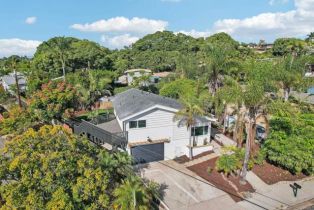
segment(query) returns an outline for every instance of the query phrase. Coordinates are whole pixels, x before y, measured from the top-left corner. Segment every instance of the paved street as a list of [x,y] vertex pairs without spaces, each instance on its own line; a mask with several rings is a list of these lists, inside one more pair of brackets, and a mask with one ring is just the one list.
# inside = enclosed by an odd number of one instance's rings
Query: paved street
[[[284,181],[271,185],[266,184],[253,173],[249,171],[247,178],[251,185],[256,189],[256,193],[252,193],[252,198],[247,199],[259,204],[269,209],[284,209],[292,207],[297,204],[306,202],[314,198],[314,177],[300,181],[296,181],[303,189],[298,190],[297,197],[294,196],[292,189],[289,185],[295,182]],[[237,203],[246,209],[258,210],[262,209],[245,201],[240,201],[242,202]]]
[[[147,167],[142,169],[142,175],[146,178],[153,180],[161,184],[165,187],[164,193],[165,193],[163,200],[170,210],[199,210],[218,209],[238,210],[243,209],[234,202],[229,195],[218,189],[195,179],[193,177],[201,178],[196,175],[192,172],[185,168],[181,165],[173,161],[162,161],[161,163],[155,162],[148,164]],[[183,174],[178,171],[186,173],[192,176],[192,177]],[[176,169],[173,169],[166,166],[166,164],[172,167]]]
[[[222,210],[226,209],[234,210],[243,209],[250,210],[273,209],[304,209],[302,208],[295,208],[295,206],[305,206],[314,196],[314,178],[296,182],[303,187],[298,192],[297,197],[294,197],[291,187],[288,185],[294,182],[282,182],[272,185],[267,185],[253,173],[249,171],[247,178],[248,180],[256,190],[256,192],[251,194],[247,201],[243,201],[236,203],[231,199],[229,195],[224,192],[201,181],[195,179],[195,178],[206,181],[181,165],[173,161],[163,161],[150,163],[143,167],[141,171],[142,176],[163,185],[164,191],[164,198],[162,199],[169,209],[174,210],[206,210],[210,209],[217,210]],[[257,204],[265,208],[262,208],[251,203]]]

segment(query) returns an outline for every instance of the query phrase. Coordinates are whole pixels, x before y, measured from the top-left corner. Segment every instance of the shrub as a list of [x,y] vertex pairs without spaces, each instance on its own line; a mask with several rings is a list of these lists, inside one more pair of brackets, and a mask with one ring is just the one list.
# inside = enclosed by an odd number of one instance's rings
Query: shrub
[[207,169],[207,173],[210,175],[212,173],[213,169],[209,166]]
[[4,90],[4,89],[0,84],[0,103],[5,103],[8,99],[10,97],[9,93]]
[[235,172],[239,169],[241,168],[241,161],[237,158],[235,154],[229,155],[223,154],[218,160],[216,164],[217,170],[220,171],[224,172],[227,176],[228,175]]
[[260,150],[254,157],[253,159],[253,163],[258,165],[262,165],[264,163],[266,156],[265,152],[264,150]]
[[306,174],[314,174],[314,158],[313,160],[314,152],[313,154],[314,148],[314,133],[312,130],[312,138],[304,138],[303,136],[293,135],[288,135],[281,131],[277,132],[273,132],[269,138],[266,142],[263,149],[265,153],[268,160],[275,164],[287,169],[293,173],[300,173],[302,172]]
[[283,131],[289,134],[292,132],[292,124],[291,119],[287,118],[283,118],[281,117],[279,118],[275,118],[270,121],[270,126],[273,132],[274,131]]
[[263,146],[263,152],[265,152],[266,157],[270,162],[288,170],[293,173],[297,173],[314,174],[314,131],[313,114],[302,114],[292,120],[288,119],[280,119],[276,118],[274,126],[271,127],[272,129],[268,139]]

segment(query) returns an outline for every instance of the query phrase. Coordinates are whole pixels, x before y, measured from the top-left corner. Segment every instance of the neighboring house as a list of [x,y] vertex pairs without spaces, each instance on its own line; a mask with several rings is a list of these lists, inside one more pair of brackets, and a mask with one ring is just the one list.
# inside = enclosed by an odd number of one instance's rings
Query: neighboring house
[[152,71],[148,69],[132,69],[124,72],[124,75],[120,76],[116,82],[115,80],[115,83],[123,85],[132,85],[136,79],[141,77],[144,76],[149,76],[149,79],[148,79],[145,84],[142,80],[142,85],[146,85],[159,83],[161,79],[166,77],[170,75],[173,72],[164,72],[152,73]]
[[144,76],[150,76],[152,73],[152,71],[148,69],[133,69],[125,71],[125,74],[127,78],[127,83],[128,85],[132,85],[136,78],[138,78]]
[[[116,123],[119,128],[118,130],[127,133],[127,151],[139,162],[148,162],[167,159],[172,159],[184,155],[189,156],[189,141],[190,133],[185,125],[184,119],[180,120],[175,120],[175,115],[182,107],[182,105],[173,99],[138,90],[139,89],[130,89],[117,95],[113,101],[114,112],[116,117]],[[192,149],[194,155],[214,149],[210,144],[211,119],[206,117],[196,117],[196,124],[192,131],[192,138],[194,141],[194,145]]]
[[266,43],[265,40],[260,40],[259,44],[251,43],[247,46],[252,49],[253,49],[258,53],[263,53],[273,48],[273,44],[269,43]]
[[[15,78],[15,74],[13,73],[8,74],[10,75],[5,75],[0,78],[1,80],[2,85],[5,91],[9,91],[9,92],[13,93],[11,88],[12,86],[15,87],[16,83]],[[23,74],[19,73],[17,73],[17,77],[19,86],[21,92],[24,92],[26,89],[26,79]]]
[[305,74],[305,77],[314,77],[314,64],[307,64],[306,66],[307,70]]
[[155,74],[154,72],[150,78],[151,83],[158,83],[163,79],[167,77],[172,74],[174,73],[171,72],[156,72]]

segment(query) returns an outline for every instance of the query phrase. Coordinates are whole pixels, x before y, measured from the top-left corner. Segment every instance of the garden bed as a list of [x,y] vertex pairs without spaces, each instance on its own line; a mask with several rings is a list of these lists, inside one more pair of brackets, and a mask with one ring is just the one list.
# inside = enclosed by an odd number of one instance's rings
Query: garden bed
[[[185,155],[178,157],[173,160],[180,164],[183,164],[188,162],[191,160]],[[196,155],[191,159],[194,160],[210,154],[214,153],[214,151],[207,151],[200,154]]]
[[295,175],[290,173],[289,171],[283,169],[270,164],[270,163],[265,162],[263,165],[256,165],[254,166],[252,171],[261,179],[266,183],[270,185],[274,184],[281,181],[294,181],[307,177],[306,175],[302,174]]
[[[214,185],[218,188],[228,193],[231,197],[231,198],[237,202],[243,200],[241,194],[243,192],[254,192],[254,190],[252,186],[248,183],[244,185],[239,184],[240,178],[239,176],[224,176],[219,172],[215,169],[217,158],[214,158],[207,161],[188,167],[188,169],[194,172],[198,175]],[[212,170],[210,174],[207,171],[207,170],[209,166]],[[228,182],[230,181],[231,183]]]

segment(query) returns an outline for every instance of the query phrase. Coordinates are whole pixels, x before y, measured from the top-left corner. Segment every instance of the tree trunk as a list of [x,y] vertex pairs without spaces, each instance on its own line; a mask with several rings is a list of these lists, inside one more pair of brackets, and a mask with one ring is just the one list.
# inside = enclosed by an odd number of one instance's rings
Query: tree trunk
[[211,90],[212,96],[216,96],[215,95],[218,89],[218,79],[214,79],[211,83],[211,85],[209,86]]
[[288,87],[284,88],[284,101],[287,102],[289,98],[290,90],[290,89],[291,88]]
[[235,126],[233,138],[237,143],[237,147],[240,148],[242,147],[243,139],[243,113],[241,112],[239,112],[237,118]]
[[249,120],[248,125],[246,127],[247,136],[246,141],[245,155],[242,170],[240,175],[241,177],[240,183],[244,185],[245,183],[246,185],[246,177],[248,168],[248,164],[250,156],[250,142],[251,144],[250,138],[252,129],[251,128],[251,120]]
[[224,135],[226,131],[226,126],[230,125],[229,124],[229,114],[228,117],[228,121],[226,122],[227,113],[226,115],[227,111],[226,108],[227,110],[226,104],[224,107],[223,120],[222,121],[223,127],[223,131]]
[[19,107],[22,108],[22,104],[21,100],[20,91],[18,80],[16,70],[14,70],[15,80],[17,91],[16,95],[17,93],[17,95]]
[[250,130],[251,128],[250,142],[251,140],[250,145],[250,149],[251,155],[254,155],[255,153],[256,146],[255,146],[256,130],[256,124],[255,119],[252,123]]
[[63,78],[64,82],[66,80],[65,77],[65,63],[62,59],[62,64]]
[[189,131],[190,135],[189,140],[189,148],[190,146],[189,150],[190,148],[189,153],[190,151],[189,157],[191,161],[193,157],[193,151],[192,150],[193,146],[192,141],[192,129],[190,126]]

